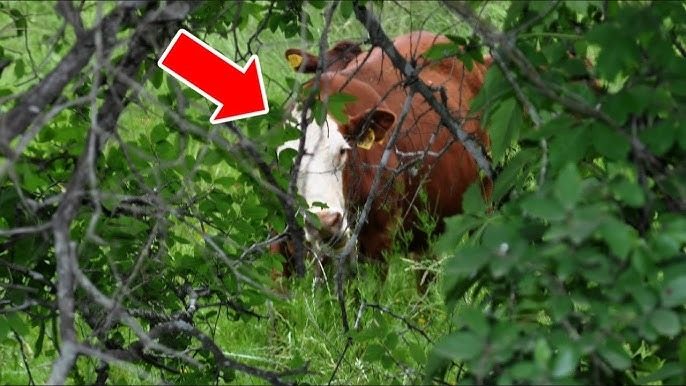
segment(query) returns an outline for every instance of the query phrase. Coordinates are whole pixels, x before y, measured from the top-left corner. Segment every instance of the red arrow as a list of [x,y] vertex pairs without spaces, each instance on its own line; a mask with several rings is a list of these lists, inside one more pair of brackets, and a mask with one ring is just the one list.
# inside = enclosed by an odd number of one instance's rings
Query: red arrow
[[161,68],[217,105],[218,107],[210,118],[211,124],[216,124],[249,117],[266,114],[269,110],[258,57],[254,55],[250,57],[244,68],[242,68],[184,29],[180,29],[175,36],[157,63]]

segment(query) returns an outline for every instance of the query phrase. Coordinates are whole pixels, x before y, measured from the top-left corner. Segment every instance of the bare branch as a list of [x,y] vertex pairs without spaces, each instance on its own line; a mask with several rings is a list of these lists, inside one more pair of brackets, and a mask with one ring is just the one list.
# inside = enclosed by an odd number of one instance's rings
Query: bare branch
[[[328,32],[330,27],[334,12],[339,2],[334,0],[328,7],[325,14],[325,20],[323,30],[319,42],[319,52],[320,56],[310,92],[303,105],[300,120],[300,139],[288,187],[288,195],[294,197],[297,191],[297,183],[300,166],[305,153],[305,140],[309,123],[308,117],[308,113],[318,95],[318,90],[322,73],[326,67],[326,52],[328,45]],[[303,244],[304,236],[303,230],[297,224],[292,221],[288,224],[295,250],[293,258],[295,261],[295,270],[297,275],[303,277],[305,272],[304,261],[305,250]],[[305,23],[302,23],[304,29]]]
[[24,347],[24,341],[21,337],[17,332],[13,330],[13,333],[18,344],[20,349],[20,352],[25,369],[26,370],[29,382],[27,383],[30,385],[35,385],[35,382],[32,375],[26,354]]
[[136,12],[139,7],[146,4],[142,2],[136,2],[137,6],[120,5],[104,18],[101,23],[79,37],[67,55],[62,59],[57,67],[53,70],[39,83],[24,94],[15,107],[0,118],[0,146],[7,146],[19,134],[25,130],[42,110],[55,101],[65,87],[82,69],[88,62],[95,49],[93,38],[96,31],[100,31],[104,38],[103,45],[107,51],[116,44],[116,33],[121,25],[129,25],[135,22]]
[[[60,335],[63,343],[59,358],[54,364],[49,383],[62,384],[73,365],[78,351],[76,347],[77,343],[74,328],[74,296],[75,274],[79,272],[75,252],[75,244],[70,239],[69,232],[71,223],[81,204],[80,196],[89,178],[90,165],[100,156],[100,149],[116,126],[119,116],[128,102],[125,97],[129,88],[124,82],[115,81],[109,89],[105,100],[96,117],[96,125],[90,129],[86,142],[88,145],[80,157],[60,204],[52,219],[57,265],[57,291],[60,316]],[[148,53],[148,41],[156,41],[162,43],[169,40],[176,29],[162,29],[167,33],[160,33],[159,27],[154,27],[153,23],[158,22],[155,17],[168,18],[163,6],[157,11],[146,15],[147,23],[139,24],[130,42],[128,52],[121,61],[120,70],[132,78]],[[103,38],[103,47],[111,37],[107,32],[116,35],[113,31],[99,31]],[[115,31],[120,26],[118,22],[110,27]],[[136,8],[123,6],[117,9],[131,10]],[[87,52],[89,58],[96,46],[92,45],[92,49]],[[47,89],[51,92],[61,91],[61,86],[59,90]],[[60,78],[64,81],[62,87],[69,80]],[[191,7],[186,6],[186,12],[190,11]],[[23,129],[20,125],[14,129]],[[86,283],[81,279],[82,286]],[[13,113],[14,109],[4,119]],[[106,17],[102,24],[106,22]]]
[[[177,333],[185,333],[199,340],[205,350],[209,351],[215,357],[215,362],[219,368],[227,368],[243,372],[265,380],[274,385],[287,385],[281,378],[284,374],[264,370],[253,367],[237,361],[224,355],[223,351],[217,346],[211,338],[185,321],[174,321],[160,324],[151,330],[149,335],[153,338],[159,337],[164,334]],[[293,371],[288,371],[285,375],[301,374],[306,372],[308,368],[304,367]]]
[[80,14],[78,10],[75,9],[73,1],[69,0],[59,0],[55,6],[55,8],[57,11],[65,20],[68,23],[73,27],[75,32],[77,36],[82,36],[86,32],[84,28],[83,21]]
[[18,227],[6,230],[0,229],[0,236],[8,237],[11,236],[24,235],[29,234],[40,233],[44,232],[52,227],[52,223],[48,222],[43,224],[30,226]]

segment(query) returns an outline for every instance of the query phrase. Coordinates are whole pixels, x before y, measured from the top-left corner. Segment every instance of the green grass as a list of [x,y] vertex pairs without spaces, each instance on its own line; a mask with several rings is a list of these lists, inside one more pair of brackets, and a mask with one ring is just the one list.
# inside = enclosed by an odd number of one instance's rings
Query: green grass
[[[228,356],[255,366],[280,369],[308,362],[310,373],[298,380],[302,382],[319,384],[328,382],[346,344],[333,282],[318,288],[313,288],[311,275],[304,279],[287,282],[288,300],[273,300],[255,311],[266,317],[259,320],[244,317],[234,322],[225,311],[197,324],[205,331],[212,334]],[[360,316],[354,342],[342,361],[334,382],[342,384],[416,383],[422,380],[421,365],[431,346],[421,335],[408,329],[404,322],[377,310],[368,308]],[[433,339],[437,339],[451,329],[451,317],[446,313],[440,293],[440,276],[423,297],[415,291],[415,275],[405,253],[396,251],[389,256],[390,268],[387,280],[383,282],[367,267],[362,268],[364,272],[348,284],[348,316],[354,325],[361,302],[380,304],[424,330]],[[435,2],[412,2],[385,3],[382,9],[375,8],[389,36],[400,35],[416,28],[442,33],[465,33],[466,29],[456,18]],[[269,98],[273,102],[282,104],[288,93],[283,88],[285,77],[296,77],[285,61],[282,53],[289,47],[306,47],[316,53],[316,42],[303,42],[299,39],[284,39],[280,32],[274,34],[267,31],[260,38],[264,42],[258,50]],[[29,20],[28,42],[36,59],[45,61],[43,72],[53,67],[59,58],[52,56],[41,43],[44,35],[58,28],[51,4],[41,3],[27,4],[25,8],[33,14]],[[24,347],[34,379],[40,383],[47,381],[52,362],[57,357],[48,332],[41,355],[37,357],[33,346],[39,332],[36,326],[23,332]],[[0,348],[0,383],[26,383],[28,379],[16,340]],[[153,107],[151,115],[136,107],[128,109],[121,119],[121,134],[124,139],[134,138],[150,128],[161,110]],[[367,34],[355,19],[344,20],[336,14],[330,33],[329,44],[344,39],[364,41]],[[130,367],[112,366],[110,383],[146,383],[163,381],[157,371],[139,372]],[[487,4],[484,15],[498,24],[504,17],[506,3]],[[233,51],[231,41],[208,35],[206,41],[229,57]],[[314,37],[320,36],[323,23],[322,11],[310,8]],[[93,382],[96,376],[84,369],[92,368],[93,359],[79,359],[79,372],[86,382]],[[5,50],[21,56],[24,39],[9,39]],[[371,359],[379,348],[391,348],[394,358]],[[238,373],[235,383],[263,383],[258,379]],[[14,71],[12,67],[6,70],[0,85],[13,84]],[[244,43],[257,21],[253,20],[243,33]],[[0,22],[11,23],[9,18],[2,16]],[[397,335],[401,338],[395,344],[391,335]],[[90,334],[84,327],[82,338]],[[300,75],[302,81],[307,75]]]

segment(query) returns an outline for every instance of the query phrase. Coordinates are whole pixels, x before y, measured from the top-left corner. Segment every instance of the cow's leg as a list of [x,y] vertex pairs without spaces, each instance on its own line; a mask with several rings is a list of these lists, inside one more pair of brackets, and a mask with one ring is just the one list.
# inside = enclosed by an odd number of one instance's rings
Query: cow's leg
[[[424,295],[426,294],[429,286],[435,279],[435,275],[433,271],[429,269],[421,268],[415,271],[416,287],[419,294]],[[411,259],[415,261],[420,263],[427,260],[426,252],[410,252]]]
[[275,286],[276,291],[283,294],[287,293],[288,289],[286,283],[288,278],[292,277],[292,272],[294,272],[293,261],[293,246],[291,242],[287,240],[280,240],[282,241],[277,241],[269,245],[269,249],[270,253],[280,255],[284,257],[284,262],[282,272],[272,268],[271,274],[272,282]]
[[[421,268],[426,265],[428,259],[433,259],[433,255],[430,253],[429,242],[429,236],[425,231],[415,228],[412,232],[412,240],[408,248],[410,257],[413,261],[417,262],[420,268],[415,271],[416,287],[418,292],[422,295],[426,294],[429,286],[435,279],[435,274],[432,270]],[[433,232],[441,231],[441,222],[439,222]]]
[[363,229],[359,236],[360,254],[360,260],[372,263],[378,267],[380,278],[385,282],[388,272],[388,263],[385,258],[384,253],[391,249],[392,241],[389,230],[387,228],[375,227],[373,231],[370,229]]

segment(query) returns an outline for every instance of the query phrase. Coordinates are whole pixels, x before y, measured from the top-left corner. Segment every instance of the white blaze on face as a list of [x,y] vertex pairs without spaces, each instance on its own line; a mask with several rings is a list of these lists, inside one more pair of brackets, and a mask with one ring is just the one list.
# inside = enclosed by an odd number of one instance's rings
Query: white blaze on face
[[[343,178],[342,174],[350,146],[341,134],[337,123],[328,114],[326,120],[321,127],[315,122],[310,123],[306,132],[304,154],[299,169],[297,185],[299,194],[305,198],[312,212],[317,213],[324,211],[336,212],[341,214],[342,218],[340,229],[344,233],[348,227],[345,208],[345,200],[343,192]],[[285,143],[277,149],[277,154],[288,148],[298,150],[299,140],[293,140]],[[306,237],[309,241],[313,241],[314,235],[306,230]],[[296,110],[293,114],[298,122],[300,119],[300,113]],[[327,207],[322,208],[319,204],[323,204]]]

